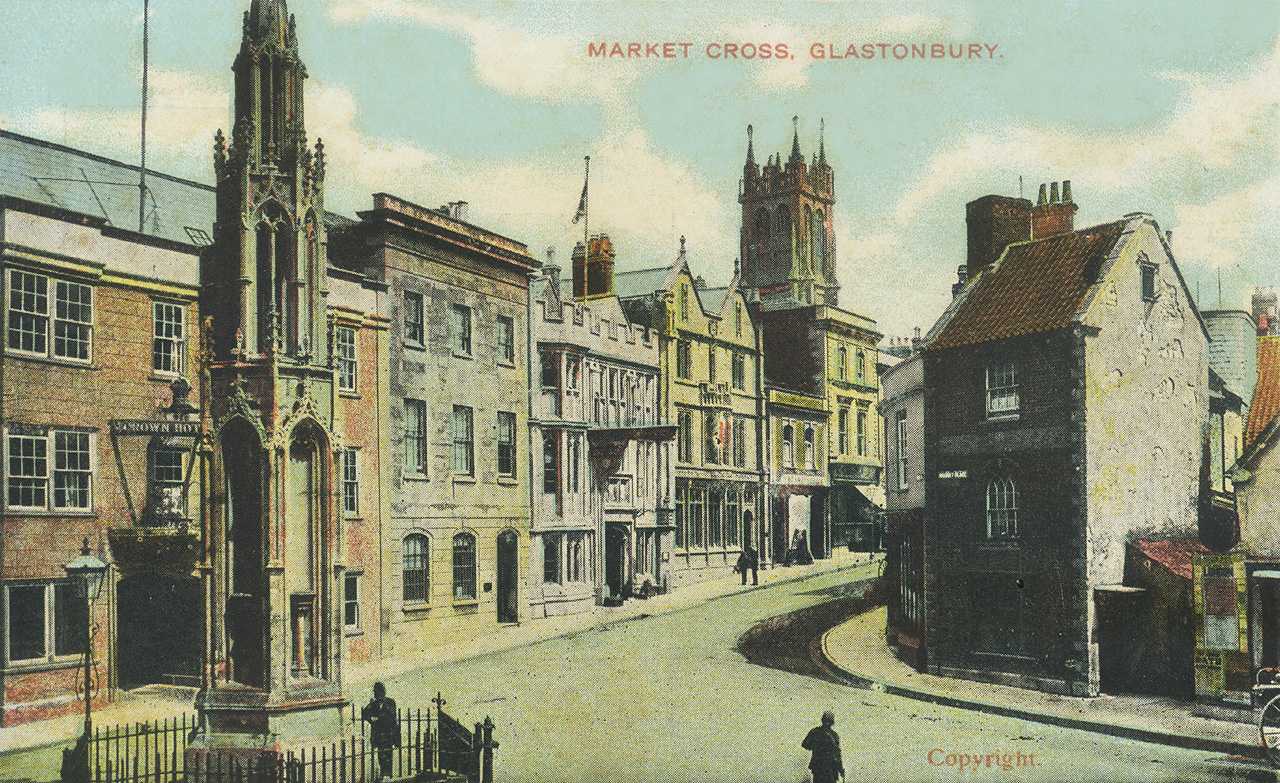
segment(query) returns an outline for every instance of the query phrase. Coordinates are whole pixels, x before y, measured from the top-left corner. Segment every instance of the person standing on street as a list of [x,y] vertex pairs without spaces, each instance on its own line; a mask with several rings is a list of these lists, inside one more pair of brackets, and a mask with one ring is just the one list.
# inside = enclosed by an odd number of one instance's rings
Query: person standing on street
[[821,715],[821,725],[810,730],[802,742],[802,747],[812,752],[809,768],[811,770],[813,783],[834,783],[845,776],[842,760],[839,737],[832,727],[835,721],[834,713],[829,710]]
[[361,719],[370,723],[370,741],[378,760],[378,781],[390,777],[392,772],[393,748],[398,747],[401,743],[397,709],[395,701],[386,695],[386,686],[381,682],[376,682],[373,687],[373,698],[362,710]]
[[752,585],[758,585],[759,556],[756,550],[749,544],[744,548],[743,555],[746,561],[742,576],[742,584],[746,585],[746,572],[745,568],[750,568],[752,580]]

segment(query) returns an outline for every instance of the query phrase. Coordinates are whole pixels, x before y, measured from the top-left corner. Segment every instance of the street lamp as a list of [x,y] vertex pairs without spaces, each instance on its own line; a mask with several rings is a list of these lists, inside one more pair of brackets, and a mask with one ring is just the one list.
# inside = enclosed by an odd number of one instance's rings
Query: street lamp
[[92,654],[91,621],[91,604],[99,595],[108,566],[90,552],[88,537],[84,537],[80,555],[64,566],[69,578],[76,587],[78,594],[85,601],[84,671],[85,717],[84,732],[87,741],[91,728],[91,660]]

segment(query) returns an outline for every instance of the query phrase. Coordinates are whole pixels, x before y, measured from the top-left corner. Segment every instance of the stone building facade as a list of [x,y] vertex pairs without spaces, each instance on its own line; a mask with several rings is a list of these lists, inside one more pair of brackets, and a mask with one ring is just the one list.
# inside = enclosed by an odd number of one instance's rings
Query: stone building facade
[[[576,247],[573,255],[574,277],[561,283],[558,266],[547,266],[533,293],[532,326],[534,377],[528,444],[533,478],[529,591],[530,615],[540,617],[585,611],[599,603],[615,603],[636,594],[647,594],[669,588],[674,528],[674,427],[663,420],[659,400],[659,342],[657,333],[629,321],[612,289],[613,247],[607,236],[598,236]],[[589,275],[593,286],[568,288],[571,281],[584,282]]]
[[359,221],[339,233],[334,254],[384,287],[390,324],[389,377],[384,405],[390,428],[385,447],[384,491],[390,496],[390,514],[382,533],[382,623],[385,649],[402,655],[427,646],[451,643],[522,620],[528,613],[524,565],[529,562],[530,497],[527,442],[521,435],[528,425],[528,274],[538,265],[523,244],[466,222],[463,204],[431,210],[381,192],[374,195],[372,209],[359,212]]
[[769,482],[770,519],[773,536],[770,547],[775,563],[807,563],[812,556],[810,540],[816,518],[819,531],[827,513],[829,441],[830,435],[827,402],[822,396],[766,386],[767,423],[770,473]]
[[[853,545],[871,549],[876,517],[883,506],[881,428],[878,410],[877,344],[882,337],[873,320],[840,307],[832,211],[835,200],[834,172],[827,161],[821,135],[817,152],[808,163],[801,153],[797,127],[793,134],[791,153],[785,164],[775,155],[761,168],[755,161],[752,130],[749,125],[747,155],[740,183],[742,290],[757,309],[763,340],[764,373],[767,384],[826,397],[829,419],[829,502],[821,515],[815,515],[809,543],[815,557],[827,557],[834,546]],[[774,536],[790,535],[775,528]]]
[[680,252],[670,266],[615,274],[615,289],[630,320],[659,332],[659,404],[665,420],[676,424],[674,539],[671,570],[671,586],[730,572],[745,545],[754,545],[766,561],[771,560],[764,494],[766,475],[764,432],[765,416],[760,335],[754,313],[743,294],[736,274],[728,287],[709,289],[692,275],[682,239]]
[[[924,350],[925,480],[929,506],[925,528],[925,574],[929,672],[1076,695],[1095,695],[1102,689],[1100,651],[1118,648],[1127,634],[1113,591],[1123,582],[1126,542],[1141,538],[1196,537],[1202,446],[1208,413],[1208,337],[1162,232],[1148,215],[1134,214],[1110,223],[1074,231],[1069,185],[1060,196],[1056,185],[1034,208],[1028,201],[988,196],[969,205],[971,263],[957,301],[933,331]],[[1025,238],[1005,249],[1002,231]]]

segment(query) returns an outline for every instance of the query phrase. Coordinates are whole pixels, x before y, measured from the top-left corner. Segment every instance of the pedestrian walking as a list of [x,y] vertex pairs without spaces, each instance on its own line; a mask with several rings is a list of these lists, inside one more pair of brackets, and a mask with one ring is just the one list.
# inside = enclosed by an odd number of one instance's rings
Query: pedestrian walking
[[745,560],[744,567],[742,574],[742,584],[746,585],[746,569],[751,569],[752,585],[758,585],[759,554],[749,543],[744,549],[742,556]]
[[839,737],[832,727],[835,721],[834,713],[829,710],[821,715],[821,725],[810,730],[802,742],[802,747],[812,752],[809,768],[811,770],[813,783],[834,783],[839,778],[844,778],[845,774],[842,761]]
[[373,687],[373,698],[362,710],[361,719],[370,723],[370,740],[378,761],[378,781],[391,776],[393,748],[401,746],[400,730],[396,702],[386,695],[386,686],[381,682],[376,682]]

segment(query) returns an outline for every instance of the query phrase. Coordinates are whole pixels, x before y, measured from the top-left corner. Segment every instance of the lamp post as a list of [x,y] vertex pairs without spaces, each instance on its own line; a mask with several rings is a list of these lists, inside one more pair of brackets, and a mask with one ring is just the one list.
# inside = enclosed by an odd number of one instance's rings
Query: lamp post
[[84,670],[85,715],[84,733],[87,742],[91,729],[91,685],[92,633],[91,604],[98,598],[108,566],[90,552],[88,537],[84,537],[80,555],[64,566],[68,576],[76,586],[79,594],[85,601]]

